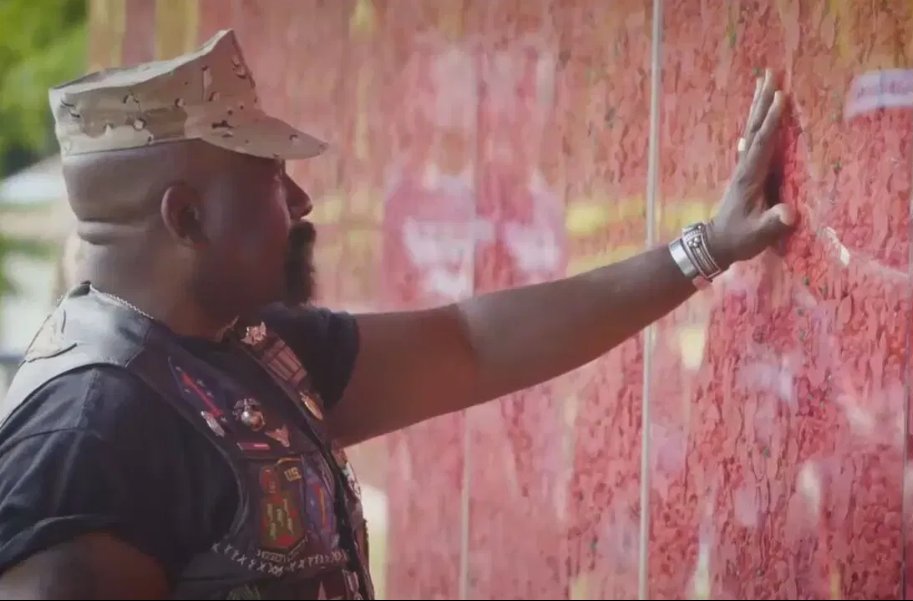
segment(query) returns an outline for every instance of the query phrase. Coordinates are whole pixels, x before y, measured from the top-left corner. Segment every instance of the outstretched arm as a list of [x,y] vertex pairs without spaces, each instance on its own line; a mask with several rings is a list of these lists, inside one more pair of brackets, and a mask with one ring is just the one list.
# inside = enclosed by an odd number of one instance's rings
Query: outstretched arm
[[[360,349],[351,380],[340,403],[332,411],[329,422],[335,434],[347,444],[386,433],[432,417],[462,409],[553,378],[600,356],[683,303],[696,289],[664,245],[621,262],[558,281],[487,294],[460,303],[425,311],[359,315]],[[784,235],[793,219],[783,204],[767,209],[764,190],[785,100],[769,72],[756,90],[736,171],[719,211],[708,228],[707,245],[713,258],[724,268],[735,261],[752,258]]]

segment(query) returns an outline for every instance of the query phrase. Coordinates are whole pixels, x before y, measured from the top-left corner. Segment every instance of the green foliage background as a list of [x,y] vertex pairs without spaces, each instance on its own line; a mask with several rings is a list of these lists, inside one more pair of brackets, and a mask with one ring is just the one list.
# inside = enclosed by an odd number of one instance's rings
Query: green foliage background
[[0,0],[0,175],[8,174],[55,150],[51,117],[48,106],[47,89],[53,85],[77,77],[84,71],[86,63],[86,0]]
[[[79,76],[85,71],[87,42],[87,0],[0,0],[0,179],[5,177],[57,151],[47,97],[49,87]],[[33,241],[14,238],[0,234],[0,298],[12,291],[9,280],[2,272],[5,257],[12,253],[31,255],[44,254],[52,251]],[[0,221],[4,212],[18,209],[6,208],[0,202]]]

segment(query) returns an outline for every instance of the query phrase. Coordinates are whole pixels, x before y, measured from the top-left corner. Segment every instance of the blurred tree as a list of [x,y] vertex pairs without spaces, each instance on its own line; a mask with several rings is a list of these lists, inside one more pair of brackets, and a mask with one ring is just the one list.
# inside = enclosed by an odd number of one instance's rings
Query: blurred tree
[[56,150],[53,133],[52,120],[47,101],[47,91],[50,86],[78,76],[84,72],[86,60],[86,0],[0,0],[0,114],[0,177],[15,171]]
[[[0,234],[0,262],[2,262],[8,255],[15,254],[33,257],[50,257],[53,253],[53,248],[46,242]],[[0,300],[10,294],[15,294],[17,290],[0,263]],[[3,219],[3,210],[0,206],[0,219]]]
[[[84,72],[86,61],[86,0],[0,0],[0,179],[57,151],[53,130],[53,120],[48,106],[47,91],[50,86],[77,77]],[[48,255],[54,251],[48,244],[0,232],[0,300],[15,291],[9,276],[5,272],[6,258],[12,254],[35,256]],[[27,210],[22,208],[6,207],[0,203],[0,222],[10,211]]]

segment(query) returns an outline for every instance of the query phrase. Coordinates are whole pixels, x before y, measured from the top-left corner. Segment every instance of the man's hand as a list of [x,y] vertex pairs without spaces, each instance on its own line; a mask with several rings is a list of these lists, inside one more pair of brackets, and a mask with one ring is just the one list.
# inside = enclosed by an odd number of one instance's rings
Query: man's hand
[[762,80],[757,80],[755,93],[743,136],[739,143],[737,164],[734,176],[727,189],[718,213],[711,222],[709,246],[713,256],[723,270],[734,262],[752,258],[782,237],[794,223],[795,215],[791,207],[781,204],[768,208],[764,192],[777,141],[776,133],[785,107],[785,98],[782,92],[776,91],[773,74],[768,70]]
[[[460,303],[432,310],[358,316],[360,349],[353,374],[342,400],[328,416],[332,432],[347,445],[401,428],[422,420],[468,407],[550,379],[599,357],[682,303],[696,291],[664,245],[621,262],[553,282],[487,294]],[[711,225],[708,245],[713,258],[724,268],[735,261],[751,258],[785,234],[793,214],[783,205],[766,210],[763,194],[785,100],[768,73],[756,92],[734,178]]]

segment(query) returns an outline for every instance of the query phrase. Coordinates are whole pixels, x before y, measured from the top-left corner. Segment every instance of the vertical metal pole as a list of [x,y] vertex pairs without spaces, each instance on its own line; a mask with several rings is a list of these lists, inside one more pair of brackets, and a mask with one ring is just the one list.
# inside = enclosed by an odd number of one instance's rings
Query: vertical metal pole
[[471,432],[470,425],[472,408],[464,412],[463,429],[463,465],[461,487],[460,510],[460,547],[459,570],[458,598],[462,600],[468,599],[469,573],[469,550],[470,514],[470,489],[471,481],[470,477],[471,463]]
[[[651,406],[655,325],[651,324],[644,332],[643,363],[641,463],[640,512],[638,567],[638,598],[644,600],[649,598],[649,569],[651,466]],[[653,0],[652,30],[650,120],[648,160],[646,222],[646,245],[649,250],[656,245],[656,211],[658,204],[660,124],[660,101],[662,81],[662,56],[663,6],[662,0]]]

